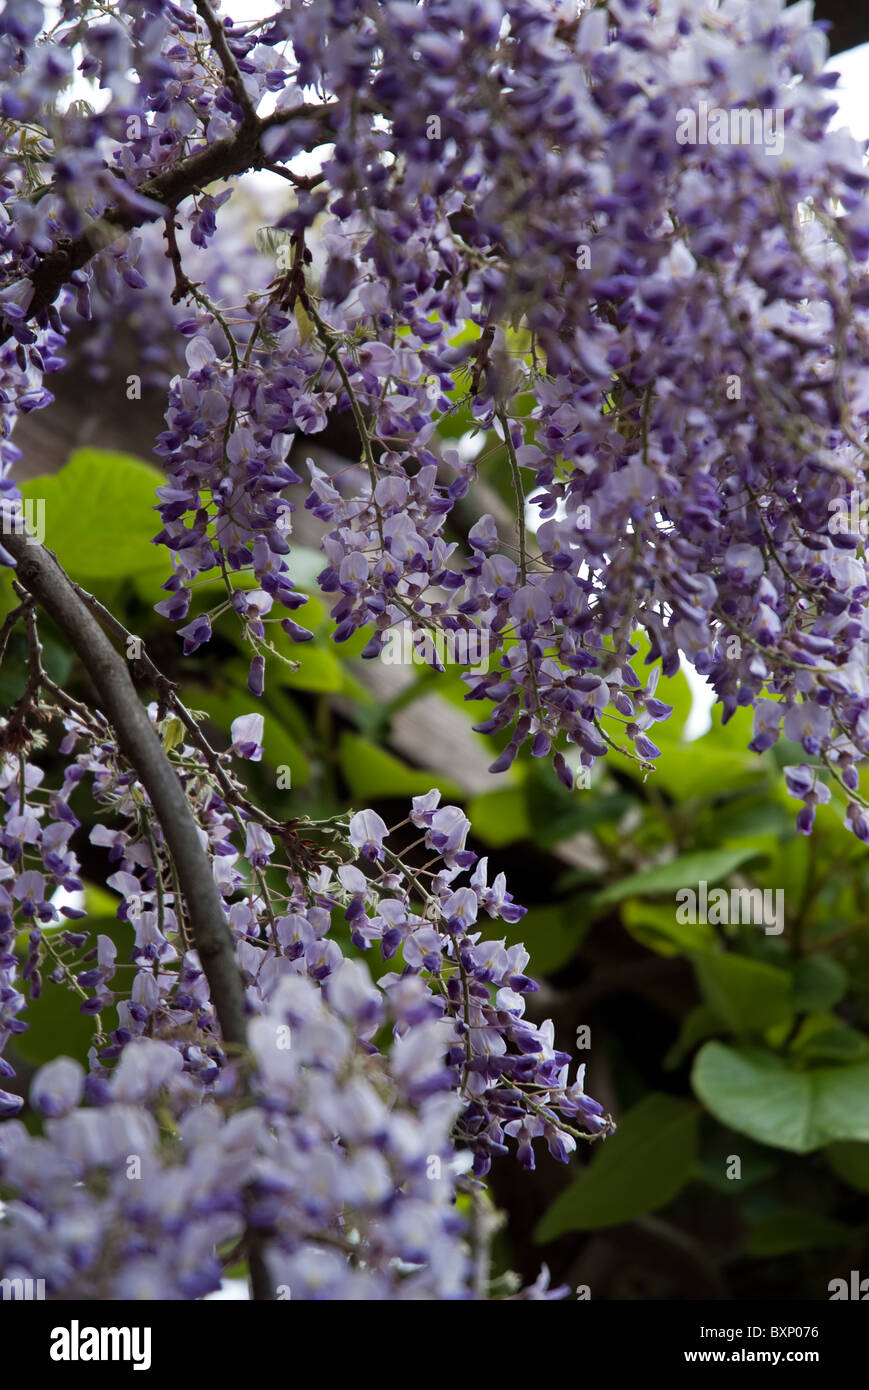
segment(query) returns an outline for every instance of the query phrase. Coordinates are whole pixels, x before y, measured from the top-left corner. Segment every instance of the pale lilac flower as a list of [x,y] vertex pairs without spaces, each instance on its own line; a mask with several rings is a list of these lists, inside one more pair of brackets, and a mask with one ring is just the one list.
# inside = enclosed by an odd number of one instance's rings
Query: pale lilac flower
[[381,817],[373,811],[365,810],[352,815],[349,824],[349,839],[351,844],[367,858],[380,861],[385,858],[383,842],[389,832]]
[[239,756],[254,761],[260,761],[263,753],[262,743],[264,728],[264,717],[260,714],[249,714],[235,718],[231,725],[231,740],[232,750]]

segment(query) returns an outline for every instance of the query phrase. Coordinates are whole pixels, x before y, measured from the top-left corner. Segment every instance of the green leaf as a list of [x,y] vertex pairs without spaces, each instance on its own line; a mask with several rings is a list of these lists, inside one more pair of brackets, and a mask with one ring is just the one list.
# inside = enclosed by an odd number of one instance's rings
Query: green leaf
[[[779,1161],[767,1149],[742,1138],[739,1143],[739,1154],[733,1154],[733,1136],[716,1127],[716,1140],[714,1150],[703,1154],[695,1174],[696,1179],[717,1191],[732,1198],[736,1189],[741,1193],[775,1176],[779,1170]],[[738,1177],[734,1171],[733,1158],[739,1159]]]
[[467,811],[474,833],[492,847],[501,847],[526,838],[530,835],[531,829],[524,789],[520,787],[509,787],[480,795],[472,799]]
[[794,1005],[799,1012],[806,1012],[830,1008],[840,1001],[848,988],[848,973],[841,964],[827,956],[817,954],[803,958],[798,962],[794,970]]
[[834,1068],[823,1067],[810,1071],[792,1071],[782,1058],[756,1048],[732,1048],[714,1040],[705,1044],[696,1058],[692,1074],[693,1089],[712,1114],[723,1123],[766,1144],[798,1153],[808,1153],[835,1140],[869,1140],[869,1109],[865,1101],[869,1084],[869,1062]]
[[788,972],[734,953],[711,952],[694,952],[692,960],[701,990],[707,1002],[735,1033],[759,1031],[791,1017],[794,1012],[791,977]]
[[437,787],[445,797],[462,799],[461,789],[448,779],[440,777],[428,771],[409,769],[399,758],[357,735],[344,730],[339,741],[339,760],[342,773],[354,798],[365,800],[381,798],[419,795]]
[[604,822],[617,823],[623,814],[635,804],[634,798],[623,792],[607,794],[593,784],[588,793],[565,793],[566,803],[552,793],[551,784],[537,775],[538,769],[532,767],[525,784],[528,812],[533,829],[535,843],[545,849],[555,848],[563,841],[583,831],[593,830]]
[[275,666],[272,677],[283,687],[322,693],[333,693],[343,690],[345,683],[345,678],[340,662],[332,651],[321,645],[316,645],[312,642],[304,643],[291,643],[287,640],[279,641],[272,636],[276,649],[291,660],[300,662],[296,671],[284,665]]
[[792,1051],[801,1057],[844,1063],[854,1062],[869,1057],[869,1037],[829,1014],[816,1014],[807,1019],[792,1045]]
[[[10,1044],[17,1056],[34,1066],[41,1066],[61,1055],[73,1057],[85,1066],[96,1029],[95,1018],[81,1012],[82,996],[64,984],[46,980],[39,998],[28,1003],[22,1016],[29,1026],[26,1032],[14,1036]],[[114,916],[81,918],[82,928],[93,934],[93,941],[99,935],[110,936],[118,947],[118,961],[128,960],[133,943],[133,931],[128,923],[122,923]],[[115,1015],[112,1007],[103,1016],[104,1025]],[[64,918],[63,926],[67,928],[73,925]]]
[[843,1181],[860,1192],[869,1193],[869,1143],[839,1142],[831,1145],[825,1149],[824,1154],[833,1172]]
[[[662,751],[653,775],[656,785],[681,801],[697,798],[709,799],[711,795],[748,786],[768,774],[764,764],[754,753],[730,751],[706,744],[705,740],[686,744],[675,743],[659,737],[663,726],[657,725],[649,731],[653,741],[659,741]],[[639,763],[616,752],[609,752],[608,758],[639,783],[645,780],[646,775]]]
[[240,715],[261,711],[265,714],[263,743],[265,763],[275,769],[285,766],[290,767],[293,787],[301,787],[306,783],[310,775],[307,759],[301,747],[287,730],[287,720],[277,715],[272,707],[276,694],[268,691],[262,702],[244,689],[229,687],[220,691],[192,685],[185,688],[185,696],[191,706],[204,711],[223,738],[227,740],[232,721]]
[[[795,837],[794,818],[783,806],[764,797],[735,794],[726,806],[717,805],[710,811],[708,819],[711,832],[719,843],[736,847],[743,842],[756,842],[762,838],[765,844],[771,840],[779,845],[790,837]],[[783,882],[779,877],[770,881],[770,885]]]
[[662,1093],[651,1093],[625,1115],[613,1137],[603,1141],[591,1163],[548,1209],[535,1231],[535,1240],[541,1244],[571,1230],[589,1230],[620,1224],[667,1205],[687,1182],[697,1158],[698,1113],[695,1106]]
[[739,849],[708,850],[683,855],[655,867],[632,874],[609,886],[595,897],[596,906],[606,906],[632,896],[658,896],[676,893],[680,888],[695,887],[702,880],[712,884],[724,879],[757,853],[750,848],[744,847]]
[[640,899],[629,899],[621,908],[622,923],[631,936],[649,949],[665,957],[687,954],[698,947],[713,946],[716,941],[714,930],[708,923],[677,923],[673,906],[664,906],[648,903]]
[[[112,891],[107,891],[103,886],[84,881],[85,908],[89,918],[113,918],[117,924],[116,911],[121,901],[120,895]],[[101,929],[105,932],[105,926]]]
[[147,463],[127,454],[88,448],[75,451],[60,473],[32,478],[21,487],[24,497],[45,500],[45,542],[74,579],[121,578],[143,571],[162,570],[167,576],[171,566],[165,550],[151,543],[160,523],[154,512],[156,488],[166,483],[164,475]]
[[746,1252],[759,1259],[783,1255],[806,1249],[834,1247],[849,1243],[855,1239],[854,1227],[811,1211],[798,1208],[784,1208],[775,1213],[752,1223],[745,1241]]
[[[710,712],[711,726],[707,733],[693,745],[698,754],[704,757],[708,748],[713,746],[719,749],[730,749],[740,752],[745,751],[753,736],[753,714],[751,710],[744,707],[737,708],[725,725],[722,721],[722,708],[720,704],[715,704]],[[753,755],[759,767],[762,765],[758,755]]]
[[29,1025],[28,1031],[14,1036],[10,1046],[15,1056],[34,1066],[42,1066],[62,1054],[72,1057],[86,1065],[96,1026],[93,1018],[80,1011],[81,997],[71,992],[66,985],[46,981],[39,999],[29,1002],[23,1017]]
[[170,752],[184,742],[186,731],[184,725],[178,716],[172,716],[165,721],[163,729],[163,746],[165,751]]

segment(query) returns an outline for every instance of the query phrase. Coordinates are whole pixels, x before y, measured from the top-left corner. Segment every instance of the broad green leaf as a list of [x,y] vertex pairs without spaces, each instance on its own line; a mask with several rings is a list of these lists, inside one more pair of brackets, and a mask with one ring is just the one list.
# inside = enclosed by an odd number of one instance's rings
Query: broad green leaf
[[769,1258],[809,1249],[834,1247],[852,1242],[856,1234],[854,1228],[843,1222],[831,1219],[813,1211],[796,1208],[785,1208],[769,1216],[756,1220],[751,1224],[745,1243],[747,1253],[758,1258]]
[[[40,997],[28,1004],[21,1017],[30,1025],[27,1031],[14,1036],[10,1044],[17,1056],[35,1066],[41,1066],[60,1055],[71,1056],[86,1066],[88,1053],[96,1030],[95,1018],[81,1012],[82,997],[62,983],[56,984],[46,979]],[[90,917],[81,924],[95,939],[100,935],[111,936],[118,948],[118,962],[128,961],[135,940],[130,924],[119,922],[116,916]],[[103,1015],[103,1023],[113,1027],[115,1010],[111,1008]],[[64,927],[69,928],[74,925],[64,918]]]
[[460,799],[463,794],[456,784],[429,771],[411,769],[397,757],[359,736],[344,730],[339,741],[339,759],[341,770],[353,797],[364,801],[390,797],[406,797],[423,794],[433,788],[439,788],[445,797]]
[[45,544],[56,553],[60,562],[75,579],[130,577],[138,572],[159,570],[168,576],[171,566],[166,550],[151,543],[160,526],[155,510],[155,489],[166,481],[162,473],[144,461],[127,454],[88,448],[75,451],[61,472],[28,480],[22,487],[24,497],[45,500]]
[[325,646],[313,642],[303,643],[290,643],[284,636],[282,641],[275,639],[274,631],[269,635],[277,650],[288,659],[299,663],[298,669],[294,670],[282,664],[274,663],[269,677],[283,687],[322,693],[334,693],[342,690],[345,685],[345,675],[340,662],[332,650]]
[[[728,834],[715,808],[711,808],[704,827],[711,836],[720,833],[722,846],[732,849],[753,849],[758,857],[752,864],[750,871],[750,888],[770,896],[763,899],[763,914],[772,925],[786,924],[801,901],[808,861],[805,855],[806,838],[794,834],[788,840],[789,829],[775,833],[748,832],[743,835]],[[781,934],[763,932],[760,939],[766,943],[780,939]],[[771,905],[772,913],[767,915],[766,903]],[[760,916],[755,916],[758,926],[763,925]]]
[[734,953],[733,952],[694,952],[692,959],[700,988],[707,1002],[736,1034],[762,1030],[793,1016],[792,979],[788,972]]
[[229,687],[220,691],[192,685],[185,687],[185,697],[190,707],[204,711],[223,737],[227,739],[232,721],[240,715],[261,711],[265,715],[263,745],[265,762],[272,768],[289,767],[293,786],[303,786],[310,776],[307,759],[300,746],[287,730],[286,721],[277,716],[268,703],[274,692],[264,701],[259,700],[244,689]]
[[756,852],[748,847],[735,850],[712,850],[695,852],[678,857],[658,866],[629,875],[608,887],[596,896],[596,906],[606,906],[632,896],[658,896],[674,894],[680,889],[691,888],[696,892],[701,879],[712,885],[727,877],[748,860],[754,857]]
[[[722,708],[717,704],[710,709],[711,727],[693,746],[699,755],[704,756],[708,748],[731,749],[740,752],[745,751],[753,736],[753,712],[745,707],[738,707],[726,724],[722,724]],[[762,761],[758,755],[752,755],[760,767]]]
[[95,1019],[80,1012],[81,998],[63,985],[46,981],[39,999],[28,1004],[23,1016],[29,1027],[26,1032],[16,1035],[9,1046],[14,1055],[34,1066],[44,1065],[59,1055],[66,1055],[74,1058],[86,1066],[88,1054],[96,1029]]
[[[661,743],[662,755],[656,762],[656,771],[653,775],[662,788],[681,801],[697,797],[708,798],[717,789],[729,789],[748,785],[765,774],[765,770],[755,754],[708,747],[699,750],[696,744],[678,745]],[[653,741],[657,729],[650,731]]]
[[827,956],[815,954],[799,960],[794,970],[794,1003],[798,1011],[805,1012],[830,1008],[841,1000],[848,987],[848,973],[839,962]]
[[824,1155],[836,1176],[859,1192],[869,1193],[869,1143],[847,1142],[839,1142],[830,1145],[824,1151]]
[[827,1026],[808,1029],[804,1027],[791,1049],[801,1057],[843,1063],[854,1062],[869,1057],[869,1038],[864,1034],[829,1015],[830,1021]]
[[84,886],[85,900],[85,908],[89,918],[101,917],[110,918],[114,917],[121,900],[118,894],[107,891],[101,886],[85,882]]
[[571,1230],[590,1230],[620,1224],[669,1204],[688,1179],[697,1159],[698,1112],[693,1105],[661,1093],[650,1093],[624,1116],[614,1136],[600,1143],[590,1164],[548,1209],[535,1232],[535,1240],[541,1244]]
[[705,1044],[696,1058],[692,1075],[693,1090],[709,1110],[723,1123],[766,1144],[798,1153],[807,1153],[836,1140],[869,1140],[869,1061],[836,1068],[824,1067],[809,1071],[790,1070],[782,1058],[756,1048],[732,1048],[714,1040]]
[[529,819],[524,787],[508,787],[478,796],[471,801],[467,811],[474,833],[491,846],[500,847],[528,837],[532,829]]
[[[741,1193],[775,1176],[778,1171],[779,1163],[776,1156],[763,1146],[756,1145],[742,1137],[739,1142],[738,1153],[734,1153],[734,1137],[716,1127],[716,1146],[712,1152],[704,1152],[695,1172],[695,1178],[717,1191],[732,1198],[735,1192]],[[734,1164],[734,1159],[738,1160],[738,1166]]]
[[[782,806],[766,797],[735,795],[727,804],[710,807],[707,813],[708,821],[711,832],[719,843],[738,848],[739,843],[763,841],[764,847],[771,842],[779,846],[787,838],[796,836],[794,818]],[[775,881],[780,885],[784,880],[779,876]]]
[[550,849],[578,833],[598,829],[604,821],[615,826],[634,803],[632,797],[623,792],[607,793],[593,782],[587,791],[564,792],[564,799],[553,796],[550,783],[535,775],[537,768],[531,768],[525,784],[528,809],[535,842],[543,848]]
[[641,899],[630,899],[622,904],[621,913],[623,924],[631,936],[649,949],[665,957],[671,957],[708,946],[712,947],[716,941],[714,930],[708,923],[677,923],[674,907],[649,903]]

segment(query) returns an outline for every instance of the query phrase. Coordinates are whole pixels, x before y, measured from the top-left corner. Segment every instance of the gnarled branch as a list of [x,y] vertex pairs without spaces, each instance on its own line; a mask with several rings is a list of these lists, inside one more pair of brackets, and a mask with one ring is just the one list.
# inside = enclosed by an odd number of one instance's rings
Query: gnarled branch
[[183,787],[165,752],[134,687],[125,659],[118,653],[52,553],[23,531],[3,537],[3,545],[16,561],[18,579],[56,623],[87,668],[121,748],[148,793],[178,873],[196,948],[201,961],[225,1043],[245,1046],[246,1028],[243,984],[222,902]]

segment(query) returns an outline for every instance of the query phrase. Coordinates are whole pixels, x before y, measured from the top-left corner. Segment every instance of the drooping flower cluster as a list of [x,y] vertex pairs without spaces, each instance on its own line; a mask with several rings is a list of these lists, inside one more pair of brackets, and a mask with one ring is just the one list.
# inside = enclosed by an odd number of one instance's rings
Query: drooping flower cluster
[[[5,756],[0,779],[6,806],[0,845],[0,1045],[28,1027],[27,1006],[43,989],[70,988],[95,1024],[88,1069],[64,1056],[40,1070],[30,1086],[30,1104],[44,1119],[44,1135],[33,1137],[16,1117],[24,1098],[4,1089],[0,1133],[0,1266],[9,1278],[43,1277],[50,1296],[197,1298],[219,1286],[225,1268],[259,1241],[273,1297],[450,1298],[467,1297],[474,1274],[456,1199],[460,1187],[476,1202],[493,1154],[514,1148],[524,1165],[534,1167],[533,1140],[539,1136],[564,1161],[578,1136],[598,1137],[612,1126],[554,1045],[552,1026],[524,1019],[527,952],[486,938],[476,923],[480,913],[514,923],[523,915],[499,874],[490,886],[485,864],[464,847],[470,824],[456,807],[440,807],[438,792],[415,798],[410,817],[442,867],[416,872],[389,847],[386,824],[370,809],[323,830],[339,847],[320,851],[255,809],[232,771],[232,759],[262,757],[263,716],[238,717],[217,775],[202,747],[182,743],[173,751],[223,901],[250,1014],[248,1058],[225,1047],[175,885],[163,836],[144,791],[99,716],[86,717],[65,704],[60,751],[68,760],[60,787],[47,789],[41,768],[24,756]],[[80,824],[69,797],[86,780],[101,814],[90,837],[110,858],[108,886],[120,895],[118,933],[91,935],[81,909],[53,904],[61,887],[71,894],[81,887],[69,840]],[[376,945],[396,967],[374,983],[362,955],[345,956],[333,931],[343,920],[361,953]],[[0,1056],[7,1087],[15,1074]]]
[[[376,658],[396,623],[475,632],[492,656],[488,674],[468,673],[469,697],[491,703],[482,729],[510,732],[498,770],[527,742],[569,784],[613,743],[649,767],[658,755],[652,728],[669,710],[655,695],[655,671],[673,672],[685,653],[712,684],[727,718],[742,704],[757,708],[756,749],[786,732],[848,792],[848,823],[864,839],[869,830],[853,768],[868,749],[863,531],[831,524],[852,494],[862,497],[867,413],[866,177],[860,148],[845,131],[829,132],[835,101],[822,32],[780,1],[617,0],[584,10],[550,0],[286,5],[257,24],[239,24],[208,6],[122,0],[93,26],[68,2],[47,44],[36,0],[7,0],[0,21],[5,147],[0,158],[4,437],[18,412],[50,402],[37,376],[59,364],[61,312],[105,315],[115,285],[124,303],[153,293],[154,277],[141,272],[164,249],[193,312],[179,318],[189,369],[173,383],[161,451],[169,477],[160,494],[164,541],[176,565],[162,612],[183,621],[196,575],[252,567],[258,586],[233,598],[255,650],[250,690],[262,691],[264,625],[273,606],[297,607],[290,548],[291,511],[301,499],[327,527],[322,588],[331,599],[337,641],[363,628]],[[214,177],[277,169],[287,181],[275,280],[221,306],[186,276],[174,224],[195,247],[212,244],[236,180],[215,191]],[[459,408],[500,439],[520,518],[514,537],[483,516],[463,552],[445,524],[474,479],[475,465],[441,444],[437,425]],[[313,464],[305,486],[287,458],[296,437],[321,434],[335,414],[354,420],[361,466],[338,481]],[[100,89],[99,110],[66,100],[72,66]],[[183,627],[187,652],[209,638],[207,613]],[[639,632],[655,670],[649,680],[635,671]],[[96,216],[109,245],[98,255],[86,230]],[[160,352],[148,313],[148,360]],[[794,789],[825,787],[811,771]],[[296,641],[306,630],[282,618]]]
[[[869,840],[857,765],[869,750],[867,573],[862,505],[868,411],[866,171],[860,146],[829,124],[836,105],[822,32],[779,0],[622,0],[580,8],[571,0],[337,0],[264,6],[261,22],[236,22],[208,0],[117,0],[99,7],[6,0],[0,6],[0,516],[15,524],[15,420],[52,402],[44,379],[62,367],[69,328],[85,322],[96,359],[121,315],[140,336],[143,381],[171,373],[158,504],[173,571],[160,612],[180,627],[186,654],[210,640],[211,614],[189,611],[192,585],[217,570],[253,648],[250,692],[262,694],[274,606],[290,615],[305,602],[293,574],[292,512],[303,504],[324,527],[322,574],[338,642],[364,631],[366,657],[378,658],[395,625],[475,634],[491,668],[467,672],[468,698],[488,702],[480,730],[508,737],[493,770],[505,770],[526,743],[567,783],[615,744],[650,768],[658,754],[652,727],[671,712],[655,690],[686,654],[711,683],[726,716],[751,705],[758,753],[785,735],[811,759],[786,772],[802,832],[839,782],[850,829]],[[30,1091],[46,1132],[32,1138],[14,1118],[0,1128],[0,1256],[8,1267],[93,1296],[196,1296],[215,1287],[226,1264],[261,1245],[269,1279],[296,1297],[463,1297],[472,1278],[455,1195],[475,1201],[492,1156],[512,1147],[531,1166],[537,1137],[559,1158],[609,1125],[543,1024],[526,1019],[526,952],[480,931],[482,914],[514,924],[521,911],[466,848],[467,819],[432,794],[415,799],[409,821],[441,866],[414,869],[371,809],[317,830],[328,844],[307,843],[250,804],[228,761],[186,744],[175,754],[232,931],[251,1021],[250,1057],[225,1049],[159,825],[106,720],[50,693],[34,665],[26,694],[3,726],[0,854],[0,1054],[44,986],[72,988],[95,1025],[87,1075],[68,1058],[40,1072]],[[87,781],[102,816],[91,838],[108,852],[129,961],[57,894],[79,892],[72,792]],[[491,515],[453,526],[478,466],[443,438],[457,413],[488,438],[517,506],[513,534]],[[218,232],[239,236],[248,170],[272,170],[287,195],[269,235],[278,262],[264,272],[251,244],[221,255]],[[347,471],[289,461],[301,437],[325,437],[336,418],[352,424],[359,452]],[[63,783],[46,789],[28,727],[63,718]],[[232,726],[232,755],[261,757],[261,718],[251,715]],[[393,966],[373,984],[363,958],[375,945]],[[345,927],[360,958],[344,957],[335,926]],[[280,617],[294,642],[311,635],[290,616]],[[14,1116],[22,1098],[3,1090],[2,1113]]]

